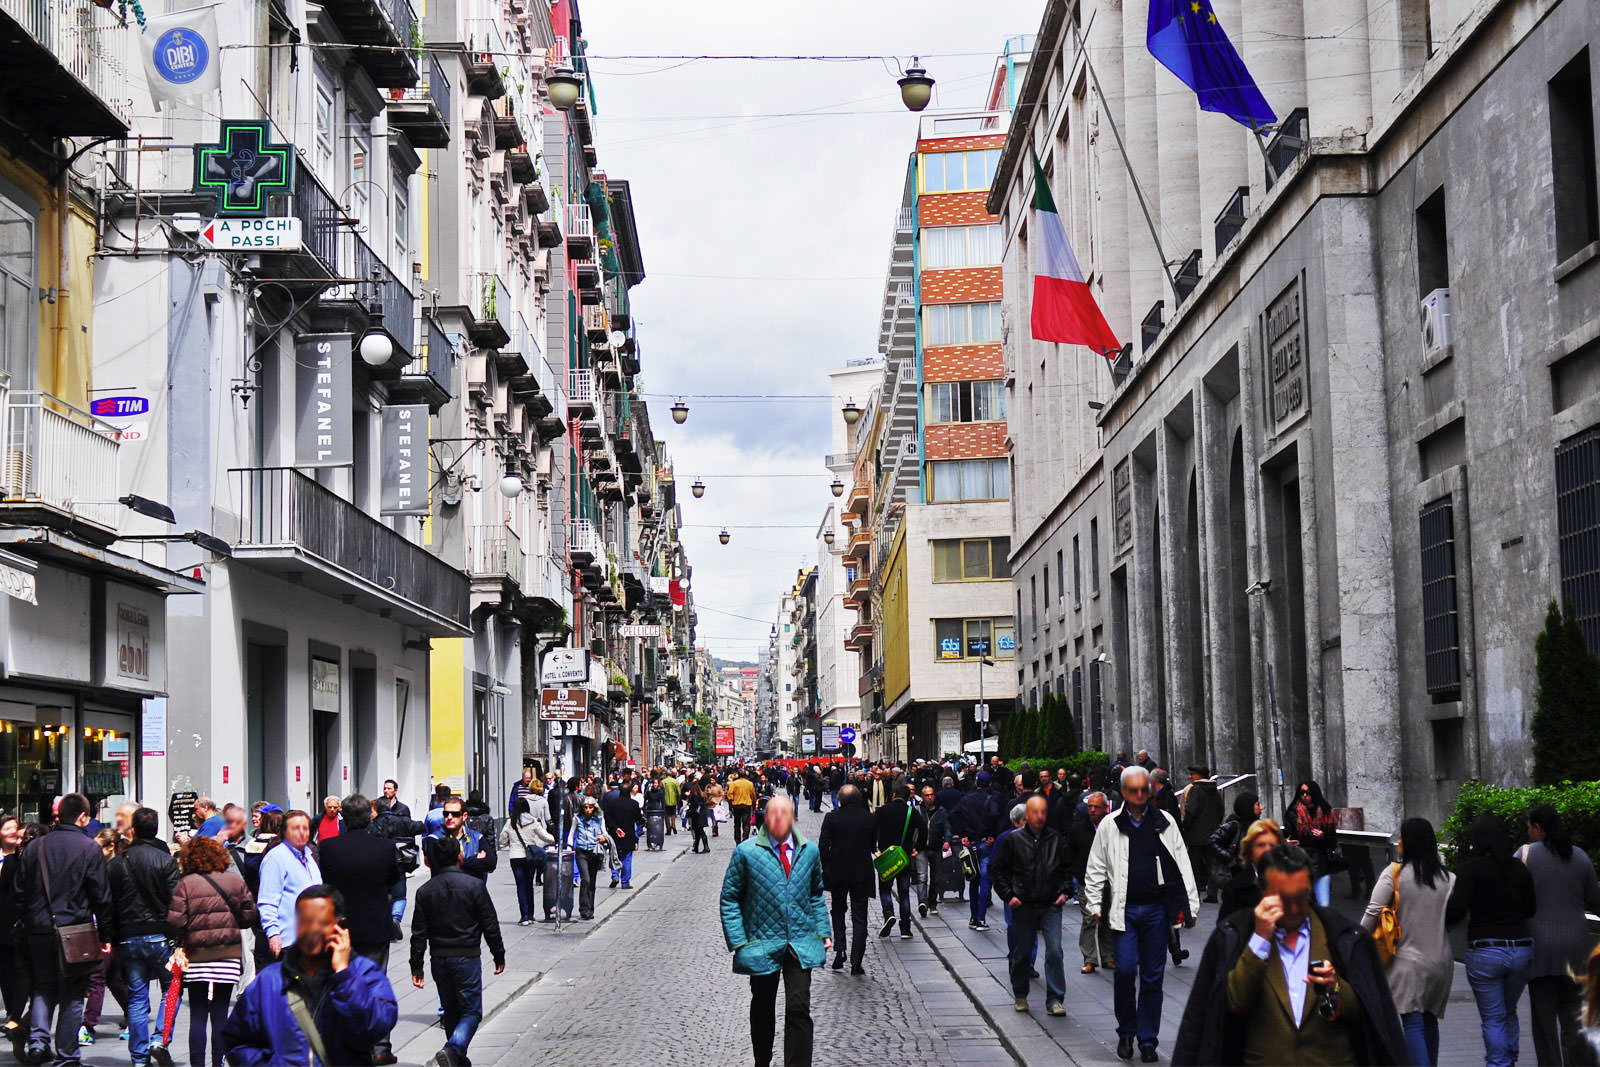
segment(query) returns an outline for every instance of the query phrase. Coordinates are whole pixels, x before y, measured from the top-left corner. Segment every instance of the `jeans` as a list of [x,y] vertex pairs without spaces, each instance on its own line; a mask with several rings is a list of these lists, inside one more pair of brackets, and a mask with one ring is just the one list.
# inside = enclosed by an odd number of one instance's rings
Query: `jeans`
[[979,877],[968,880],[970,915],[973,922],[981,922],[985,920],[990,898],[989,861],[989,845],[975,844],[970,846],[979,870]]
[[[1004,902],[1002,906],[1007,933],[1007,957],[1008,961],[1015,957],[1018,941],[1018,935],[1014,920],[1014,914],[1009,902]],[[1029,959],[1030,970],[1035,967],[1037,959],[1037,937],[1030,946]]]
[[602,862],[601,853],[589,851],[579,851],[577,857],[581,882],[579,890],[579,914],[582,919],[592,919],[594,911],[594,903],[596,879]]
[[631,888],[634,853],[630,851],[621,856],[619,865],[621,884],[622,888]]
[[1114,961],[1115,936],[1106,921],[1095,921],[1095,912],[1080,889],[1078,904],[1080,911],[1080,933],[1079,946],[1085,963],[1098,965]]
[[1114,933],[1115,948],[1114,1002],[1118,1036],[1134,1036],[1141,1046],[1155,1047],[1158,1041],[1163,1001],[1163,983],[1167,944],[1167,919],[1165,905],[1159,904],[1127,905],[1124,932]]
[[755,1067],[770,1067],[775,1039],[777,987],[781,978],[785,992],[784,1067],[811,1067],[813,1041],[813,1022],[810,1012],[811,971],[800,966],[792,951],[786,954],[782,970],[750,977],[752,995],[749,1018]]
[[447,1035],[446,1048],[465,1060],[472,1039],[482,1019],[482,965],[480,957],[442,957],[435,955],[432,960],[431,972],[437,985],[443,1012],[443,1027]]
[[879,886],[879,899],[885,920],[893,919],[896,914],[896,897],[899,903],[899,925],[902,933],[910,933],[910,905],[912,870],[909,866],[886,882],[880,879]]
[[1007,904],[1012,946],[1009,956],[1011,981],[1014,997],[1027,998],[1031,971],[1036,955],[1038,938],[1042,935],[1045,948],[1045,976],[1047,1005],[1063,1001],[1065,994],[1065,979],[1062,943],[1062,907],[1053,905],[1038,905],[1026,904],[1013,908]]
[[391,917],[394,922],[398,923],[402,921],[405,915],[407,900],[407,880],[403,875],[391,888]]
[[831,913],[833,929],[834,950],[837,955],[844,956],[847,942],[845,935],[845,913],[848,908],[851,922],[849,949],[850,961],[853,967],[859,967],[864,957],[868,922],[868,901],[870,893],[870,881],[836,887],[832,891]]
[[1532,960],[1532,946],[1488,946],[1468,949],[1465,958],[1466,974],[1479,1010],[1484,1043],[1486,1067],[1509,1067],[1517,1061],[1520,1053],[1520,1036],[1517,1007],[1528,978]]
[[1438,1017],[1426,1012],[1402,1013],[1401,1018],[1408,1057],[1415,1067],[1435,1067],[1438,1062],[1439,1030]]
[[165,965],[170,955],[167,939],[161,935],[147,935],[121,941],[118,945],[128,991],[128,1051],[133,1064],[140,1067],[148,1062],[150,1010],[150,985],[158,978],[163,985],[171,979]]
[[528,858],[509,860],[510,866],[515,886],[519,910],[519,921],[533,921],[536,917],[536,904],[538,897],[533,884],[535,871],[542,866],[542,859],[534,859],[535,854],[530,852]]
[[1540,1064],[1576,1065],[1593,1063],[1594,1059],[1582,1030],[1580,1019],[1583,997],[1582,986],[1563,975],[1534,978],[1528,982],[1528,989],[1536,1062]]
[[26,935],[23,939],[31,989],[29,1045],[48,1049],[51,1045],[51,1023],[54,1018],[55,1067],[77,1067],[81,1062],[79,1055],[79,1035],[90,978],[90,969],[80,967],[65,972],[60,962],[59,943],[56,934]]
[[939,901],[939,876],[942,859],[942,848],[931,842],[929,848],[918,854],[914,861],[918,871],[916,887],[919,904],[937,909]]

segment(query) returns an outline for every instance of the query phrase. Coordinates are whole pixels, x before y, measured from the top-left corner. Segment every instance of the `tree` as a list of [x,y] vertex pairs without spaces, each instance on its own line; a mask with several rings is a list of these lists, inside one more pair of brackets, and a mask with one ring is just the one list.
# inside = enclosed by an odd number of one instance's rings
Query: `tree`
[[1019,740],[1019,755],[1035,756],[1040,754],[1041,735],[1039,710],[1035,707],[1028,707],[1023,713],[1021,736]]
[[1045,739],[1042,754],[1052,757],[1064,757],[1076,753],[1076,739],[1070,710],[1064,697],[1050,692],[1044,706]]
[[1600,771],[1600,658],[1588,649],[1582,629],[1569,604],[1562,610],[1554,600],[1548,606],[1546,626],[1535,641],[1537,689],[1531,727],[1534,760],[1533,777],[1535,785],[1547,785],[1569,780],[1594,778]]

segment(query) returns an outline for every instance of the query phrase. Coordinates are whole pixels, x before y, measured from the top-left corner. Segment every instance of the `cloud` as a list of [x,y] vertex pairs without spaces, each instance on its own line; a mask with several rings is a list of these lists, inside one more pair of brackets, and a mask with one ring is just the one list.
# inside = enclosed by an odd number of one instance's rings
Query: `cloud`
[[[642,362],[640,388],[659,412],[652,424],[666,441],[677,472],[703,641],[720,655],[752,659],[765,638],[771,621],[799,566],[816,558],[815,527],[832,501],[824,461],[836,412],[824,401],[726,403],[694,399],[692,394],[826,395],[826,370],[876,353],[879,311],[892,231],[919,119],[900,107],[896,77],[915,52],[938,82],[934,107],[977,107],[1006,36],[1035,31],[1043,7],[1039,0],[818,2],[800,6],[729,0],[687,7],[650,0],[590,0],[581,10],[595,79],[598,158],[606,174],[630,181],[647,278],[633,293]],[[896,55],[901,62],[705,61],[627,58],[662,55],[813,55]],[[678,395],[690,395],[691,419],[677,427],[661,411]],[[798,529],[733,529],[729,547],[715,540],[722,526],[802,526]],[[814,474],[815,478],[723,479],[719,474]],[[695,502],[687,486],[698,473],[711,489]]]

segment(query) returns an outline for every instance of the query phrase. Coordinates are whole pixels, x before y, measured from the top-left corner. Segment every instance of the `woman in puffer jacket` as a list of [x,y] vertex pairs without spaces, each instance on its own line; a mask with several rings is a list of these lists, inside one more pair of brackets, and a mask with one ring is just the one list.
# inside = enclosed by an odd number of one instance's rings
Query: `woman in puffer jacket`
[[526,926],[535,923],[538,897],[534,889],[535,871],[543,867],[545,856],[544,848],[555,840],[548,828],[550,815],[549,806],[543,795],[543,784],[535,778],[529,792],[516,798],[512,805],[512,815],[501,830],[498,842],[500,855],[508,857],[517,894],[520,915],[518,925]]
[[230,869],[227,850],[217,839],[196,836],[189,839],[178,856],[181,876],[174,890],[167,923],[179,945],[173,969],[183,974],[184,992],[190,1004],[189,1063],[195,1067],[206,1065],[207,1026],[210,1030],[213,1067],[223,1065],[221,1031],[227,1020],[232,995],[242,976],[243,929],[253,928],[257,918],[256,905],[242,877]]

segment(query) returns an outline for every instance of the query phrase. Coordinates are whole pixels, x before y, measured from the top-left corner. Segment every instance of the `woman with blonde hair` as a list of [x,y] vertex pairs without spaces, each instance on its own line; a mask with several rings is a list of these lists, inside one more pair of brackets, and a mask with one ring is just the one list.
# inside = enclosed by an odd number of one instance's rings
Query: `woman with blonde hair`
[[1270,850],[1284,841],[1283,831],[1276,822],[1266,819],[1259,819],[1249,825],[1240,839],[1239,850],[1240,866],[1224,886],[1220,900],[1219,919],[1240,910],[1254,909],[1260,901],[1261,893],[1258,881],[1258,865],[1261,858]]

